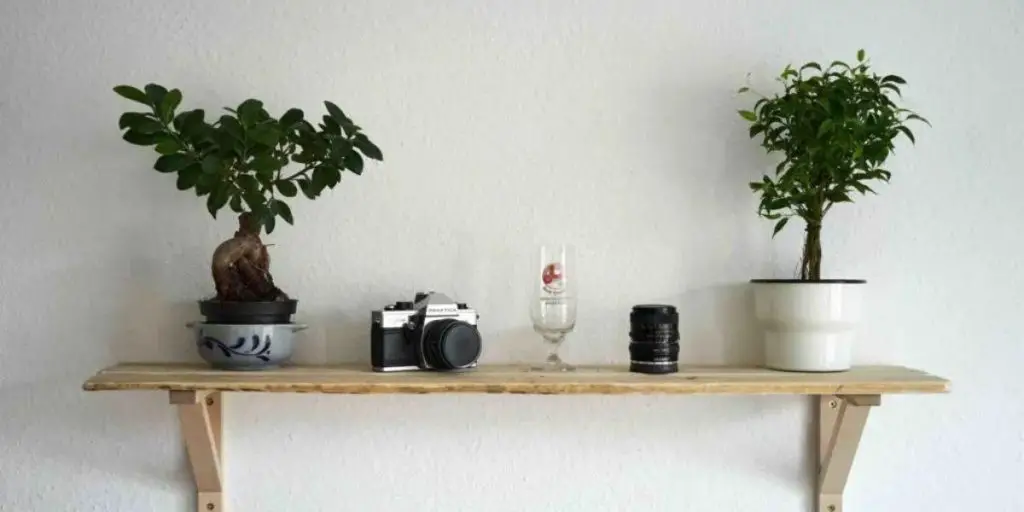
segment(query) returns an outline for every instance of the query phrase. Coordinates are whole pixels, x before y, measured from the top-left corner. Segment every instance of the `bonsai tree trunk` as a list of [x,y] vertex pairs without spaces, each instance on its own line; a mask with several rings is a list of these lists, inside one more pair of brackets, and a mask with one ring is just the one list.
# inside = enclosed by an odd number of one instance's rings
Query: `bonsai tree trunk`
[[821,261],[822,257],[821,244],[821,221],[807,221],[806,233],[803,253],[801,263],[801,272],[800,276],[801,280],[818,281],[821,277]]
[[211,269],[217,292],[217,300],[224,301],[251,302],[288,300],[288,296],[275,286],[269,270],[270,263],[268,251],[260,238],[261,225],[253,215],[247,212],[239,215],[239,228],[234,237],[221,243],[215,250],[212,258]]

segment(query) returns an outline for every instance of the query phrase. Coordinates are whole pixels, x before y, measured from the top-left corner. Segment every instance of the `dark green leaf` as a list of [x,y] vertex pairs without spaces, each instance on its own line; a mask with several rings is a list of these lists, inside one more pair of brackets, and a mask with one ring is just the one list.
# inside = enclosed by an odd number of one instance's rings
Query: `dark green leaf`
[[858,182],[854,182],[850,184],[859,192],[863,194],[867,194],[869,192],[875,195],[875,191],[868,186],[862,183]]
[[365,134],[359,133],[353,138],[353,143],[365,156],[374,160],[381,161],[384,159],[380,149],[376,145],[371,142]]
[[214,144],[213,146],[217,155],[225,159],[236,157],[241,155],[236,146],[240,145],[240,139],[230,134],[227,129],[220,127],[211,130],[209,135]]
[[174,110],[177,108],[181,101],[182,97],[181,91],[177,89],[173,89],[165,94],[160,105],[161,118],[166,122],[170,122],[174,116]]
[[[122,115],[118,122],[121,128],[127,127],[132,130],[144,134],[154,134],[163,132],[165,130],[163,125],[157,120],[151,117],[130,115],[132,113]],[[129,116],[126,120],[125,116]]]
[[236,183],[242,190],[245,193],[252,196],[258,196],[262,197],[260,190],[260,184],[253,175],[244,174],[238,176],[236,179]]
[[265,230],[268,235],[274,231],[276,224],[275,216],[273,212],[268,213],[270,214],[264,214],[262,218],[263,218],[263,225]]
[[282,115],[279,122],[282,128],[286,129],[290,129],[297,123],[303,120],[303,111],[293,107]]
[[282,166],[280,162],[273,156],[269,154],[261,154],[256,157],[250,162],[249,166],[258,172],[273,172],[279,170]]
[[257,194],[243,193],[243,198],[248,207],[249,211],[262,221],[263,218],[271,214],[268,205],[266,197],[261,194]]
[[834,203],[847,202],[852,202],[852,201],[844,190],[833,190],[826,195],[826,199]]
[[161,85],[151,83],[146,85],[144,89],[150,105],[154,107],[154,112],[159,115],[162,107],[163,100],[167,93],[167,90]]
[[261,112],[263,109],[263,104],[261,101],[254,99],[248,99],[239,104],[236,110],[239,119],[243,126],[249,127],[256,123],[259,120]]
[[772,237],[774,238],[785,226],[787,224],[790,217],[785,217],[777,221],[774,227]]
[[780,210],[789,207],[792,200],[794,200],[789,197],[781,197],[766,201],[764,204],[765,208],[770,211]]
[[750,88],[745,86],[738,89],[737,92],[738,93],[740,94],[748,92],[750,89]]
[[297,189],[294,183],[290,181],[284,180],[279,180],[275,182],[275,186],[282,195],[286,197],[294,197],[297,193]]
[[341,180],[341,174],[342,168],[331,166],[326,167],[329,177],[328,186],[333,189]]
[[223,161],[215,155],[211,154],[203,158],[201,166],[203,172],[210,174],[219,174],[222,170],[224,166]]
[[831,131],[833,126],[833,121],[830,119],[825,119],[819,127],[817,135],[819,138]]
[[144,92],[134,87],[126,85],[120,85],[113,88],[114,92],[127,99],[151,106],[151,102]]
[[918,120],[923,122],[929,126],[931,126],[931,124],[928,120],[923,117],[916,114],[909,114],[906,119],[909,120]]
[[199,132],[205,127],[204,118],[205,112],[201,109],[196,109],[191,111],[181,113],[175,120],[182,134],[190,138],[200,134]]
[[210,193],[214,188],[220,184],[219,176],[213,174],[201,173],[197,181],[195,190],[197,196],[201,197],[202,196]]
[[759,124],[753,124],[749,129],[749,138],[753,138],[764,130],[764,126]]
[[250,139],[268,147],[275,147],[277,144],[281,134],[275,125],[267,124],[263,124],[252,127],[247,134]]
[[305,196],[309,199],[316,199],[317,195],[313,190],[313,186],[311,180],[302,179],[298,179],[297,181],[300,189]]
[[311,154],[305,152],[292,155],[291,158],[292,161],[298,163],[306,164],[314,161],[315,159]]
[[201,170],[198,165],[192,164],[178,171],[177,184],[177,188],[180,190],[186,190],[195,186],[196,185],[201,174]]
[[332,174],[327,166],[318,166],[313,170],[310,191],[313,196],[317,196],[332,182]]
[[210,214],[215,218],[217,213],[229,200],[229,189],[225,186],[216,186],[207,199],[207,207]]
[[904,133],[908,139],[913,143],[911,144],[916,144],[916,141],[914,136],[911,130],[908,128],[904,126],[900,126],[896,128]]
[[339,107],[333,103],[329,101],[324,101],[325,105],[331,117],[337,122],[339,126],[343,126],[347,124],[351,124],[351,120],[347,117]]
[[272,207],[275,212],[278,215],[289,224],[293,224],[293,218],[292,213],[289,206],[282,201],[275,199]]
[[155,170],[165,173],[176,172],[195,163],[195,160],[190,156],[183,154],[170,154],[168,155],[164,155],[158,158],[154,165]]
[[127,130],[122,137],[124,140],[134,145],[147,146],[151,146],[157,144],[161,140],[159,135],[155,134],[144,134],[131,130]]
[[864,49],[860,49],[857,53],[857,59],[859,62],[863,62],[865,60],[866,54]]
[[244,211],[242,206],[241,195],[237,193],[232,194],[229,202],[229,206],[233,212],[237,213],[241,213]]
[[157,152],[163,155],[168,155],[176,153],[182,149],[180,144],[176,140],[172,138],[166,138],[158,143],[155,148]]
[[235,139],[239,140],[243,140],[243,130],[241,125],[237,119],[231,116],[224,115],[219,119],[220,126],[226,133]]
[[253,175],[262,188],[266,189],[270,189],[273,185],[273,179],[274,177],[272,172],[258,172]]
[[738,111],[742,118],[752,122],[757,121],[757,115],[753,112],[745,110],[742,110]]
[[800,69],[801,72],[805,69],[814,69],[818,71],[822,70],[821,66],[818,63],[814,62],[810,62],[808,63],[803,65]]
[[[135,129],[135,126],[146,126],[151,122],[162,128],[157,120],[153,119],[150,114],[133,112],[128,112],[121,115],[118,122],[119,129],[123,129],[130,128]],[[144,133],[154,133],[151,131],[147,131]]]
[[882,84],[879,89],[891,90],[895,92],[898,96],[902,97],[900,88],[894,84],[892,83],[888,83],[886,84]]
[[323,122],[320,126],[323,131],[329,134],[336,135],[341,135],[341,128],[339,123],[333,118],[329,116],[323,116]]
[[344,160],[345,167],[352,172],[358,175],[361,175],[364,167],[364,161],[358,152],[352,151],[345,155]]
[[906,81],[902,78],[896,75],[888,75],[883,77],[881,81],[883,83],[896,83],[901,85],[906,84]]

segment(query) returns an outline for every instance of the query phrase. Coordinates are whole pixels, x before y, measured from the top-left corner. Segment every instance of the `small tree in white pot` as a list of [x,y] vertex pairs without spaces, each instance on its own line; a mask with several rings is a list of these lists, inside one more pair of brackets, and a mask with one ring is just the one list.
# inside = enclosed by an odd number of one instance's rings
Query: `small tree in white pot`
[[[849,369],[854,331],[860,315],[863,279],[821,279],[821,232],[825,215],[838,203],[852,202],[851,195],[874,193],[870,185],[890,181],[891,173],[882,166],[894,150],[894,139],[905,135],[913,144],[914,136],[906,122],[928,120],[896,104],[905,81],[897,75],[880,76],[871,71],[862,49],[854,66],[837,61],[824,68],[813,61],[797,69],[787,66],[778,79],[784,87],[783,93],[758,98],[752,110],[740,110],[740,115],[750,123],[749,137],[760,137],[765,151],[783,156],[773,174],[749,185],[760,197],[758,214],[774,222],[774,237],[795,217],[804,221],[806,230],[798,280],[754,280],[756,313],[765,333],[767,367],[795,371],[840,371]],[[746,86],[739,93],[750,91]]]

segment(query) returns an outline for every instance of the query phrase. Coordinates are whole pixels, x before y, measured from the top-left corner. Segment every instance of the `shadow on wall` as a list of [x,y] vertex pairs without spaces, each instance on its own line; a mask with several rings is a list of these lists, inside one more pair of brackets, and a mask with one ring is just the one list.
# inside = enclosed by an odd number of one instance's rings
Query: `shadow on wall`
[[[736,283],[710,286],[690,290],[677,295],[650,298],[644,303],[661,303],[675,306],[679,313],[680,349],[679,362],[685,365],[755,365],[763,362],[763,349],[753,311],[753,292],[748,283]],[[604,308],[591,311],[578,322],[585,327],[573,334],[577,340],[570,339],[563,347],[563,355],[568,360],[588,364],[625,364],[629,357],[629,308]],[[506,335],[517,339],[536,337],[532,332],[516,332]],[[602,343],[580,343],[580,338],[587,340],[601,339]],[[532,344],[540,343],[534,338]],[[528,338],[524,343],[532,343]]]
[[675,305],[679,311],[680,352],[679,359],[681,364],[710,365],[749,365],[760,364],[763,359],[763,348],[754,318],[752,289],[746,282],[733,284],[715,285],[686,291],[680,295],[663,298],[651,301]]
[[752,287],[746,283],[711,286],[686,292],[674,301],[680,308],[680,361],[685,363],[745,365],[760,364],[763,360],[763,348],[754,318]]
[[[728,472],[731,478],[745,475],[762,480],[771,480],[810,496],[813,467],[795,454],[807,445],[813,423],[802,398],[786,397],[571,396],[458,395],[314,397],[239,396],[234,421],[247,426],[236,447],[256,443],[275,432],[289,431],[288,441],[261,448],[260,457],[298,465],[333,456],[343,456],[380,443],[393,443],[395,439],[432,439],[431,443],[406,444],[417,460],[448,461],[429,465],[452,474],[449,482],[472,477],[475,465],[458,462],[499,459],[509,467],[545,468],[532,470],[529,475],[595,464],[624,458],[623,467],[659,466],[668,471],[679,465]],[[394,460],[365,460],[364,473],[393,475],[423,466],[415,462],[396,469]],[[318,444],[292,441],[323,438],[323,428],[341,425],[348,435],[333,436]],[[764,443],[762,432],[789,432],[776,443]],[[290,421],[288,411],[301,411],[303,422]],[[523,488],[532,476],[524,476],[512,484]],[[621,475],[618,485],[637,485]],[[569,463],[558,452],[575,454]],[[275,410],[285,414],[264,415],[265,410]],[[423,412],[445,410],[445,415]]]

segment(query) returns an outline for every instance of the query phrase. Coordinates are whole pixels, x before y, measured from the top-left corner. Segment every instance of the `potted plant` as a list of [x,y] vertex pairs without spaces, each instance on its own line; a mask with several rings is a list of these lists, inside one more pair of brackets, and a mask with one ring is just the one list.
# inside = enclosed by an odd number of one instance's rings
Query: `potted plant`
[[[905,81],[897,75],[881,76],[873,72],[861,49],[853,66],[836,60],[826,67],[812,61],[796,69],[788,65],[778,78],[784,90],[771,96],[760,95],[751,110],[740,110],[739,114],[750,123],[749,137],[758,138],[767,153],[782,157],[773,174],[749,185],[760,198],[758,215],[774,221],[773,238],[795,217],[805,222],[805,235],[798,279],[754,279],[756,315],[765,332],[766,366],[775,369],[797,371],[842,371],[850,368],[851,345],[859,318],[863,279],[822,279],[821,233],[825,216],[836,204],[852,202],[856,194],[874,193],[871,185],[890,181],[891,173],[883,165],[895,149],[894,141],[902,135],[914,143],[914,135],[907,123],[914,121],[928,123],[926,119],[897,104]],[[738,91],[747,94],[748,86]]]
[[[124,112],[118,122],[125,141],[137,145],[153,147],[159,155],[154,164],[155,171],[175,176],[177,188],[205,198],[207,210],[214,217],[225,207],[238,215],[239,226],[233,237],[220,244],[214,251],[211,266],[216,292],[215,298],[200,301],[200,310],[208,322],[196,325],[200,353],[218,365],[228,367],[258,367],[280,362],[290,350],[291,317],[298,303],[277,287],[271,275],[269,254],[260,233],[272,234],[279,218],[292,225],[292,212],[286,200],[302,195],[313,200],[340,182],[343,171],[362,174],[365,159],[382,160],[381,151],[335,103],[325,102],[328,114],[315,126],[305,118],[303,111],[293,107],[277,118],[270,116],[260,100],[248,99],[218,118],[209,120],[202,109],[180,110],[182,92],[151,83],[141,89],[123,84],[113,89],[118,95],[148,107],[144,112]],[[273,350],[268,335],[277,336]]]

